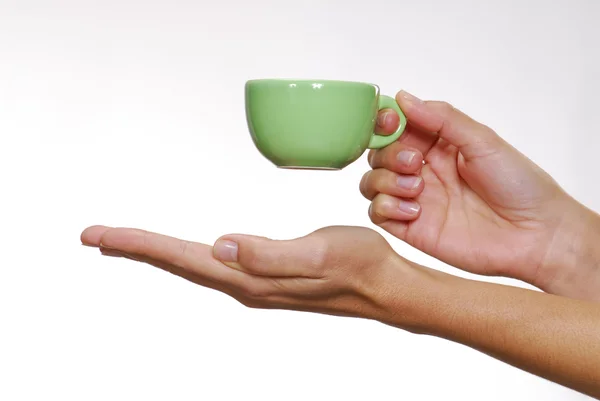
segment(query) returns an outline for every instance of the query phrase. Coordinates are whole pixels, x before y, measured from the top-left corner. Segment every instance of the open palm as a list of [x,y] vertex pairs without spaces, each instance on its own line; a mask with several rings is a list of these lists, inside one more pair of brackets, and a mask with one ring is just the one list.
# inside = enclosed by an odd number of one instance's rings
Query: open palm
[[360,185],[362,194],[372,201],[369,214],[373,222],[392,234],[413,246],[445,262],[477,274],[513,277],[536,284],[541,271],[552,269],[551,265],[572,239],[567,228],[575,215],[582,213],[582,208],[564,192],[550,176],[502,139],[493,131],[443,102],[423,102],[401,91],[396,98],[411,123],[399,141],[383,149],[371,152],[369,162],[373,169],[365,174]]

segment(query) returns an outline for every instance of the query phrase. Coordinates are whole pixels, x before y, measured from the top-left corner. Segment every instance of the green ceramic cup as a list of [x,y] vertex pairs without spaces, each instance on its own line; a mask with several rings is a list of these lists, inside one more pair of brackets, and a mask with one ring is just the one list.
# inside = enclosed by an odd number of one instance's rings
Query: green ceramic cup
[[[280,168],[339,170],[354,162],[368,149],[382,148],[397,140],[406,127],[406,118],[393,98],[379,94],[379,87],[373,84],[327,80],[297,80],[262,79],[248,81],[245,86],[245,99],[247,123],[254,143],[262,155]],[[393,134],[386,137],[374,133],[378,111],[385,108],[390,108],[396,111],[400,118],[399,129]]]

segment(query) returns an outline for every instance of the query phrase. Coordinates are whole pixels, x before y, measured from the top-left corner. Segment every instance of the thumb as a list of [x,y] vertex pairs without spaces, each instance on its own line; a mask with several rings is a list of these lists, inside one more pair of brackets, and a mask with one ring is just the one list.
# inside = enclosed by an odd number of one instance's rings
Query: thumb
[[236,234],[223,236],[216,241],[213,247],[213,254],[215,258],[230,267],[255,275],[275,277],[319,277],[319,272],[326,249],[326,245],[315,238],[305,237],[292,240],[274,240],[262,237]]
[[453,145],[457,147],[466,161],[495,153],[503,147],[505,143],[492,129],[474,120],[446,102],[432,101],[423,101],[405,91],[400,91],[395,98],[412,126],[429,133],[435,133]]

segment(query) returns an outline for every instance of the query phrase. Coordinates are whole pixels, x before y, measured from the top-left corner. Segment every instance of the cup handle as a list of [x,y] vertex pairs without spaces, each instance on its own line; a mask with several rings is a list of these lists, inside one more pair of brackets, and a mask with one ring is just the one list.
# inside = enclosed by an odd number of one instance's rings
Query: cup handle
[[399,115],[400,121],[398,129],[392,134],[388,136],[379,135],[374,133],[369,142],[368,147],[370,149],[377,149],[382,148],[396,141],[403,133],[406,127],[407,121],[406,117],[398,105],[395,99],[391,97],[383,95],[380,95],[379,100],[379,106],[378,111],[387,108],[393,109]]

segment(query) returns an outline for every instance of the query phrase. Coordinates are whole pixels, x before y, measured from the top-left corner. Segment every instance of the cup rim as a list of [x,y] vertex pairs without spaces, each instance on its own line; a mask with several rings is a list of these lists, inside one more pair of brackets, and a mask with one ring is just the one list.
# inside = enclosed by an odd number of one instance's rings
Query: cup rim
[[326,83],[341,84],[359,85],[362,86],[366,85],[369,86],[374,87],[379,91],[380,89],[378,85],[369,82],[355,81],[338,80],[330,79],[309,79],[303,78],[299,79],[289,78],[257,78],[255,79],[251,79],[246,81],[246,85],[258,83],[269,83],[267,82],[285,83],[289,84],[294,83],[300,83],[304,84],[309,83],[313,83],[317,84],[321,83],[328,84]]

